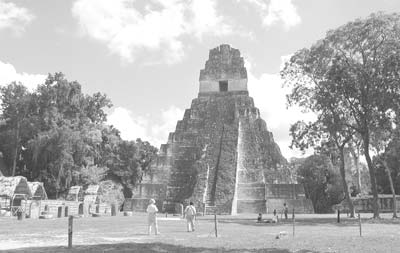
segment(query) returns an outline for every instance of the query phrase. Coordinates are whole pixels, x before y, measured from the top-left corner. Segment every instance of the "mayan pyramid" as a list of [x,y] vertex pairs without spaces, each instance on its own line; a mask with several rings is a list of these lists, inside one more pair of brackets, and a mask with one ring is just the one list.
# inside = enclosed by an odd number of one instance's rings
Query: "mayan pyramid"
[[266,124],[260,116],[259,109],[255,107],[253,99],[249,94],[247,87],[247,71],[239,51],[227,45],[221,45],[209,51],[209,58],[200,72],[198,97],[192,100],[190,108],[185,110],[182,120],[178,121],[174,132],[170,133],[166,144],[161,145],[158,157],[144,177],[142,182],[133,193],[136,201],[136,206],[144,206],[148,198],[155,198],[160,208],[172,210],[174,204],[190,200],[194,202],[199,209],[209,208],[220,213],[235,214],[239,212],[269,212],[274,206],[293,201],[302,208],[304,197],[304,189],[299,185],[289,184],[287,176],[282,174],[282,169],[287,163]]

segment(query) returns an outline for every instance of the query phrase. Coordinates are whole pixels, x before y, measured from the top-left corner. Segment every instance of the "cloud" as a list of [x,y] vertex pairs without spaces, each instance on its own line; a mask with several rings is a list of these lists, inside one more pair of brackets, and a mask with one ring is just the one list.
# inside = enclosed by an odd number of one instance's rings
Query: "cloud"
[[[248,87],[250,95],[254,98],[255,105],[259,108],[262,118],[266,121],[269,132],[270,130],[274,135],[274,139],[278,144],[284,156],[288,158],[301,155],[300,151],[292,150],[289,147],[292,138],[289,135],[289,131],[290,125],[294,123],[298,120],[314,120],[314,115],[301,112],[301,109],[297,107],[286,108],[286,96],[289,92],[288,88],[282,88],[283,81],[278,73],[272,74],[264,73],[257,78],[252,72],[252,65],[247,61],[246,66],[248,73]],[[283,56],[281,59],[282,63],[289,58],[288,56]]]
[[27,8],[20,7],[13,3],[0,0],[0,30],[4,29],[8,29],[13,30],[17,35],[24,31],[25,26],[29,24],[35,17]]
[[247,2],[257,9],[262,19],[262,23],[264,26],[269,27],[278,23],[282,23],[286,29],[293,27],[301,23],[301,19],[294,4],[293,5],[293,0],[271,0],[267,3],[266,1],[262,0],[241,0]]
[[175,131],[177,121],[183,118],[184,109],[183,110],[172,105],[170,108],[160,111],[160,114],[156,121],[147,116],[147,117],[136,115],[131,111],[122,107],[115,108],[108,116],[108,124],[112,125],[120,131],[122,139],[127,140],[135,140],[138,138],[148,141],[154,146],[158,147],[165,142],[166,144],[169,133]]
[[6,85],[14,81],[19,82],[20,82],[24,85],[30,90],[34,90],[37,86],[39,84],[43,84],[45,80],[47,77],[46,75],[38,74],[29,74],[24,72],[20,73],[18,73],[13,65],[9,63],[5,63],[1,61],[0,62],[0,85]]
[[[222,35],[229,33],[231,29],[223,23],[222,17],[217,15],[216,10],[216,4],[215,0],[168,0],[170,1],[156,0],[149,1],[119,0],[112,1],[104,0],[78,0],[73,3],[72,12],[73,16],[77,19],[84,34],[107,45],[111,53],[120,56],[124,61],[131,62],[135,61],[139,57],[156,58],[154,54],[150,55],[148,53],[161,53],[162,57],[161,61],[170,64],[180,61],[184,55],[184,47],[183,40],[184,36],[193,35],[200,40],[205,34]],[[153,58],[149,61],[155,61]]]
[[134,116],[131,111],[125,108],[121,107],[117,107],[109,114],[107,118],[108,124],[112,125],[116,128],[121,132],[121,138],[127,140],[136,140],[137,138],[146,139],[147,133],[147,127],[149,123],[147,119],[142,117]]
[[162,110],[161,113],[161,122],[157,124],[153,124],[151,130],[156,143],[159,145],[163,143],[166,143],[169,133],[175,131],[175,126],[176,128],[177,121],[182,119],[184,114],[184,110],[174,106],[172,106],[166,110]]

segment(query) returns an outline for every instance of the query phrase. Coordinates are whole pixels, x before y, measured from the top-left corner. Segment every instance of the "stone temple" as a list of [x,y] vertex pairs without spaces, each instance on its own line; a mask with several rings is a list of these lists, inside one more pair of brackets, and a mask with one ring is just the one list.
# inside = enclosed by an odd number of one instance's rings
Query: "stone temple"
[[288,173],[284,173],[287,162],[282,155],[278,146],[274,141],[272,133],[268,131],[265,121],[261,119],[259,109],[255,107],[253,99],[249,95],[247,87],[247,71],[239,51],[227,45],[222,45],[209,51],[209,58],[200,72],[198,97],[192,100],[190,108],[186,109],[182,120],[178,120],[175,131],[169,134],[167,143],[162,145],[157,159],[153,164],[133,193],[133,208],[137,210],[144,210],[149,198],[155,198],[160,210],[173,211],[176,204],[189,201],[193,201],[199,210],[228,214],[234,214],[243,212],[258,213],[271,213],[275,209],[282,210],[283,203],[287,203],[290,209],[294,207],[296,212],[304,213],[313,212],[311,201],[305,198],[303,186],[291,183]]

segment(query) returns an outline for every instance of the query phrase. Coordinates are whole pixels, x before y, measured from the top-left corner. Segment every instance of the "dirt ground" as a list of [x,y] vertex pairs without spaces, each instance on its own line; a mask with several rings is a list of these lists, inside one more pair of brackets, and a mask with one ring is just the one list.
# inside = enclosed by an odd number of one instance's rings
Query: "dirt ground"
[[[214,216],[201,217],[197,220],[195,232],[186,233],[186,222],[176,217],[159,216],[160,235],[147,235],[146,218],[145,214],[136,213],[132,216],[101,217],[91,218],[75,218],[73,226],[73,250],[67,250],[67,244],[68,218],[63,218],[44,220],[38,220],[26,219],[18,222],[16,218],[0,217],[0,251],[9,252],[400,252],[400,220],[392,220],[389,214],[383,214],[383,220],[370,220],[371,214],[362,214],[362,236],[360,238],[358,220],[348,218],[342,214],[341,223],[337,223],[335,214],[319,215],[296,215],[295,232],[293,237],[293,224],[291,220],[281,222],[277,224],[265,223],[255,223],[256,215],[218,216],[218,238],[215,237],[214,224]],[[280,239],[275,238],[281,233]]]

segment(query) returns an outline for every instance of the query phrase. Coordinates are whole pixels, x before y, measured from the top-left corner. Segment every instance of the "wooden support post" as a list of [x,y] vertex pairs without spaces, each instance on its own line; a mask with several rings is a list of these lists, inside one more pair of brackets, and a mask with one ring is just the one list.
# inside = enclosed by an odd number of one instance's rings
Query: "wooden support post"
[[295,235],[295,209],[293,208],[292,216],[293,226],[293,238]]
[[71,214],[68,219],[68,248],[72,248],[72,243],[73,227],[73,217]]
[[362,232],[361,221],[361,217],[359,212],[358,214],[359,228],[360,237],[362,236]]
[[337,212],[337,223],[340,223],[340,209],[338,209]]
[[215,237],[218,237],[218,229],[217,220],[217,216],[215,212],[214,216],[215,230]]

